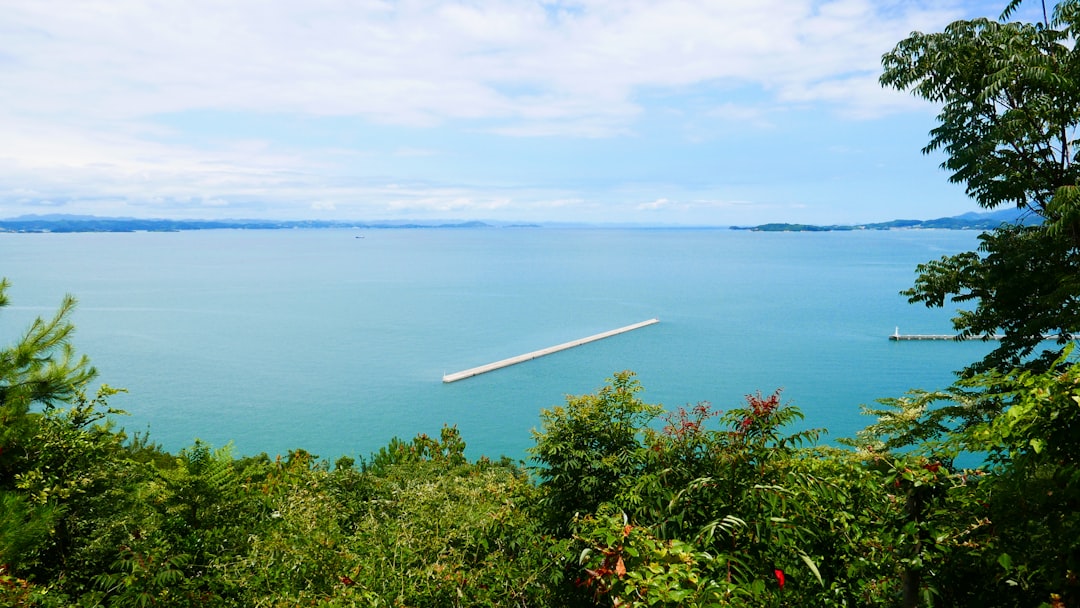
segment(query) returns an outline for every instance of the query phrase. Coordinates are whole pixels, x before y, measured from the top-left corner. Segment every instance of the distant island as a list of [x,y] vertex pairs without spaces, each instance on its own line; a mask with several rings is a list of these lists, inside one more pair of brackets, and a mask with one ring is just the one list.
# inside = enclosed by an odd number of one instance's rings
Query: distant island
[[971,212],[956,216],[925,220],[913,220],[899,219],[886,222],[850,225],[820,225],[785,223],[771,223],[747,227],[731,226],[732,230],[744,230],[764,232],[815,232],[869,230],[918,229],[981,230],[991,230],[1005,223],[1031,223],[1041,219],[1033,214],[1017,209],[1008,209],[999,211],[983,213]]

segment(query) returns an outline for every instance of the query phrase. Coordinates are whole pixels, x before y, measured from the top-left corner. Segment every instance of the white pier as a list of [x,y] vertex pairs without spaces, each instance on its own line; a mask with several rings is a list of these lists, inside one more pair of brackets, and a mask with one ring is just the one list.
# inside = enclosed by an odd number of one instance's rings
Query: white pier
[[[953,334],[952,335],[938,334],[900,334],[898,326],[893,334],[887,338],[891,341],[973,341],[978,340],[987,341],[1002,340],[1005,336],[1000,334],[966,337]],[[1045,341],[1057,340],[1061,337],[1056,334],[1045,334],[1040,338]]]
[[645,321],[546,348],[454,373],[443,375],[443,383],[449,383],[468,378],[561,351],[658,323],[658,317]]

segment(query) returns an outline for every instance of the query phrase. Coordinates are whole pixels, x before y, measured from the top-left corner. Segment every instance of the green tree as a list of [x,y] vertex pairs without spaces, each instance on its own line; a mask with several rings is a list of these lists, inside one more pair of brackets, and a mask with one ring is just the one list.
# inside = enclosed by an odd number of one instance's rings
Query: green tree
[[465,445],[456,428],[444,427],[438,439],[423,434],[408,442],[396,440],[367,460],[362,470],[344,466],[333,469],[300,451],[276,463],[252,496],[263,505],[261,521],[246,528],[251,540],[248,552],[226,566],[225,575],[242,589],[241,606],[274,606],[321,605],[342,607],[395,606],[435,607],[450,606],[534,606],[559,605],[549,602],[548,583],[562,567],[562,553],[540,533],[539,525],[524,506],[537,491],[522,470],[508,462],[468,461],[463,452]]
[[[1074,605],[1080,598],[1080,515],[1080,364],[1064,356],[1050,363],[1048,371],[1014,370],[1003,373],[993,371],[966,378],[947,390],[933,392],[913,391],[903,398],[883,400],[883,408],[870,411],[880,419],[860,435],[869,458],[887,464],[897,489],[910,506],[908,516],[897,519],[891,529],[905,532],[898,545],[925,588],[934,589],[942,604],[1003,606]],[[958,454],[979,454],[983,459],[973,470],[955,466]]]
[[1063,358],[1053,364],[1054,371],[1039,373],[1024,371],[988,374],[976,380],[985,393],[981,399],[1002,405],[1002,413],[991,420],[971,427],[961,436],[967,450],[988,453],[988,470],[992,473],[984,483],[988,486],[987,517],[994,522],[994,551],[987,556],[1001,566],[1002,592],[1015,596],[1017,605],[1031,605],[1038,601],[1047,602],[1054,596],[1070,607],[1080,601],[1080,483],[1080,363]]
[[[908,507],[904,605],[913,605],[914,583],[937,592],[943,603],[955,605],[1060,606],[1076,604],[1080,558],[1078,507],[1080,482],[1075,455],[1080,444],[1076,362],[1065,355],[1080,325],[1080,197],[1077,136],[1080,117],[1080,0],[1062,0],[1035,23],[1005,23],[1024,2],[1011,0],[998,22],[982,19],[955,22],[939,34],[914,33],[883,58],[882,84],[911,92],[943,106],[925,152],[942,150],[951,181],[965,184],[968,193],[985,208],[1011,205],[1027,211],[1039,222],[1004,226],[981,236],[980,249],[920,265],[915,286],[906,292],[911,301],[939,307],[947,301],[976,304],[953,319],[957,330],[966,337],[1004,333],[1001,343],[985,359],[967,368],[964,380],[945,392],[914,392],[902,399],[887,401],[864,437],[875,437],[881,450],[915,448],[933,468],[892,466]],[[973,473],[952,468],[953,459],[966,451],[987,456],[986,463]],[[1047,334],[1057,334],[1056,348],[1042,348]]]
[[[942,33],[913,33],[883,57],[882,85],[904,90],[943,106],[924,152],[942,151],[947,155],[942,167],[985,209],[1011,205],[1026,211],[1036,220],[1019,226],[1004,226],[983,236],[979,251],[950,256],[920,266],[915,287],[904,292],[912,302],[940,308],[947,300],[976,303],[975,309],[961,312],[954,320],[955,329],[965,338],[1004,333],[1005,338],[984,360],[969,367],[969,372],[1022,364],[1045,366],[1080,327],[1080,198],[1076,135],[1080,122],[1080,47],[1072,43],[1080,29],[1080,1],[1064,0],[1039,23],[1008,22],[979,19],[952,22]],[[1059,347],[1040,354],[1040,343],[1045,335],[1057,334]],[[1015,0],[1006,7],[1003,20],[1013,13],[1021,1]],[[1031,354],[1042,355],[1029,362]]]
[[663,411],[660,406],[645,403],[636,395],[643,389],[632,372],[624,371],[614,375],[606,385],[593,394],[567,397],[565,406],[541,410],[541,431],[534,431],[535,445],[529,451],[537,465],[534,469],[540,480],[540,488],[543,493],[542,512],[555,531],[564,531],[576,513],[592,513],[601,504],[617,496],[625,479],[632,479],[646,462],[643,447],[644,428]]
[[[23,443],[33,422],[29,415],[32,406],[70,401],[84,385],[97,374],[85,356],[77,357],[70,343],[70,338],[74,330],[69,318],[75,306],[75,298],[66,296],[56,314],[50,320],[36,319],[16,343],[0,351],[0,489],[11,487],[19,460],[25,456]],[[9,304],[6,292],[10,285],[6,279],[0,279],[0,310]]]
[[[35,501],[15,491],[19,476],[27,473],[33,460],[34,440],[40,428],[40,416],[31,412],[33,406],[46,407],[72,400],[95,374],[86,357],[77,357],[69,341],[74,328],[68,320],[76,302],[69,296],[64,298],[57,313],[50,320],[36,319],[14,344],[0,350],[0,503],[3,507],[0,517],[0,563],[15,569],[23,562],[31,560],[48,537],[61,512],[54,501]],[[10,284],[4,278],[0,283],[0,309],[8,305],[7,290]]]
[[903,558],[911,561],[931,554],[909,540],[912,527],[894,490],[894,475],[882,466],[870,466],[856,453],[832,448],[805,447],[816,439],[818,431],[788,429],[803,418],[798,409],[782,402],[778,391],[770,395],[749,394],[745,405],[720,414],[705,403],[670,413],[659,429],[645,429],[645,440],[640,452],[643,465],[627,472],[621,483],[623,490],[592,511],[579,513],[570,526],[576,543],[571,554],[579,567],[571,573],[593,605],[606,606],[892,606],[902,590]]

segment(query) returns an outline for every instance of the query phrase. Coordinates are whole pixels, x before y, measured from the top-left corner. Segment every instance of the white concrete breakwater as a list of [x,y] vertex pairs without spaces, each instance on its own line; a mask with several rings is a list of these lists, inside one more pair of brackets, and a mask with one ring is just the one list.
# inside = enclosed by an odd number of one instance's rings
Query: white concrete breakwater
[[[898,327],[893,334],[889,336],[889,340],[894,341],[968,341],[981,340],[985,341],[1002,340],[1005,335],[999,334],[980,336],[964,337],[954,334],[950,335],[940,334],[900,334]],[[1041,339],[1045,341],[1060,339],[1058,334],[1044,334]]]
[[[962,338],[956,335],[936,334],[894,334],[889,336],[889,340],[894,341],[961,341],[982,339],[981,337],[973,338]],[[999,340],[1002,336],[994,335],[987,338],[991,340]]]
[[627,332],[658,323],[659,318],[653,318],[645,321],[579,339],[505,359],[484,365],[449,374],[443,376],[443,383],[450,383],[541,357],[550,354]]

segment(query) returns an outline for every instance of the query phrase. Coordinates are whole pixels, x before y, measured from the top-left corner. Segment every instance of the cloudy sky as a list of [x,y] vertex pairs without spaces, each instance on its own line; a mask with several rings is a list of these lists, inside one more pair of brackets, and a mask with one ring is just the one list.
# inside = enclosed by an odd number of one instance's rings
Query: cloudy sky
[[955,19],[998,15],[1006,1],[942,0],[24,0],[3,0],[0,34],[0,217],[55,213],[181,218],[364,219],[468,219],[730,225],[777,221],[839,223],[947,216],[977,209],[938,167],[942,158],[920,154],[937,108],[877,84],[881,55],[913,30],[936,31]]

